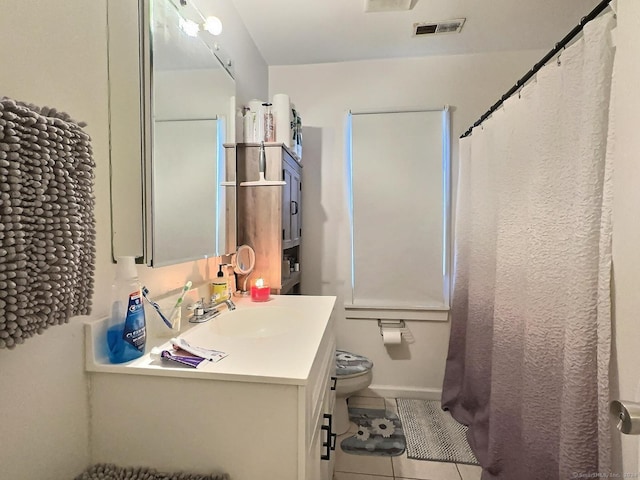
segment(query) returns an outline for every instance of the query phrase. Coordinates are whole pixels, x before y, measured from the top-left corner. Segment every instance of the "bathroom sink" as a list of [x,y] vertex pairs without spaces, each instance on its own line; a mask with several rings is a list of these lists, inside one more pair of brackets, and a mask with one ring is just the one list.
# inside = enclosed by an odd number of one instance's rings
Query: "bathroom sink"
[[210,321],[206,326],[213,334],[223,336],[253,338],[270,337],[284,334],[300,327],[303,321],[302,313],[299,309],[277,306],[262,306],[253,308],[243,308],[226,312]]

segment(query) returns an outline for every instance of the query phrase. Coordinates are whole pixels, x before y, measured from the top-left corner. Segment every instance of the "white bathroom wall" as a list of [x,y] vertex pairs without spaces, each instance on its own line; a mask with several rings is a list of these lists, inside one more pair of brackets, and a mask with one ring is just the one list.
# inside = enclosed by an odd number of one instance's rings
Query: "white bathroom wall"
[[[98,228],[97,291],[106,287],[110,269],[108,264],[109,240],[108,156],[106,58],[105,35],[105,18],[103,1],[87,2],[72,0],[64,3],[41,1],[3,0],[0,8],[0,95],[68,112],[75,120],[87,122],[97,165],[96,202],[96,216]],[[2,416],[0,435],[3,439],[0,451],[0,478],[53,479],[72,478],[89,463],[88,429],[88,410],[83,362],[82,318],[75,318],[67,325],[50,328],[44,335],[33,338],[12,351],[0,350],[0,409]],[[96,298],[94,310],[106,312],[104,301]]]
[[[440,107],[446,104],[452,105],[452,158],[457,159],[457,138],[535,63],[546,53],[541,50],[490,54],[368,61],[294,66],[274,66],[269,68],[269,93],[288,93],[303,118],[303,247],[301,264],[303,293],[338,295],[338,346],[368,356],[375,363],[373,385],[388,394],[397,393],[438,397],[441,388],[448,345],[449,322],[407,322],[416,342],[388,349],[383,345],[376,320],[345,320],[342,307],[344,295],[350,293],[349,224],[346,196],[344,120],[349,109],[358,111],[399,107]],[[410,231],[397,232],[397,248],[388,255],[403,255],[403,239],[412,235]],[[402,192],[382,191],[380,195],[396,195]]]
[[[636,0],[618,0],[618,27],[615,35],[617,47],[614,71],[614,105],[615,115],[614,128],[616,149],[614,159],[613,249],[614,277],[614,348],[612,362],[612,397],[640,402],[640,180],[640,137],[637,132],[640,124],[640,65],[637,60],[640,49],[640,3]],[[638,444],[638,437],[626,436],[614,431],[614,453],[622,452],[623,472],[633,475],[640,471]]]
[[[111,262],[110,232],[106,17],[106,0],[66,0],[62,3],[43,0],[1,0],[0,5],[0,95],[42,106],[47,105],[69,113],[75,120],[87,122],[86,131],[91,135],[94,155],[97,164],[95,185],[97,232],[97,257],[92,319],[105,316],[108,310],[110,287],[115,270]],[[23,479],[56,480],[73,478],[91,462],[89,440],[89,408],[87,398],[87,378],[84,372],[83,318],[73,318],[68,325],[53,327],[13,350],[0,350],[0,451],[0,479]],[[219,15],[228,30],[226,37],[227,52],[237,61],[235,65],[239,98],[266,96],[268,71],[265,63],[236,13],[230,0],[214,2],[220,9]],[[140,278],[155,296],[179,288],[189,279],[195,282],[206,279],[217,271],[215,259],[155,269],[139,267]]]
[[233,64],[233,69],[236,81],[237,99],[237,106],[242,105],[254,98],[266,98],[268,90],[268,69],[266,64],[235,8],[232,0],[198,0],[198,5],[204,16],[211,14],[218,16],[223,21],[223,31],[219,38],[224,51],[229,54]]

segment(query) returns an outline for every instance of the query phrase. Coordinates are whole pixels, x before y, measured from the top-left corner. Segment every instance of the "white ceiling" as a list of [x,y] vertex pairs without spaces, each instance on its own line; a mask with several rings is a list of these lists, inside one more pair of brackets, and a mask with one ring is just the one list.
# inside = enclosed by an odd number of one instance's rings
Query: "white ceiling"
[[[232,0],[268,65],[288,65],[347,61],[367,59],[475,53],[497,51],[535,49],[550,50],[558,42],[587,14],[598,4],[600,0],[413,0],[414,6],[410,11],[365,13],[364,8],[365,0]],[[444,21],[462,17],[467,19],[461,33],[413,37],[413,23]]]

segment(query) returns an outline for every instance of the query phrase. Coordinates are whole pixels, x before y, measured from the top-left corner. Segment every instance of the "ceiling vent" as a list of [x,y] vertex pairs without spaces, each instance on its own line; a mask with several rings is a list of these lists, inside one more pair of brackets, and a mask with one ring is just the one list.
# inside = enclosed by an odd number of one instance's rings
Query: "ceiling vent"
[[459,33],[464,25],[466,19],[464,18],[457,19],[439,22],[436,23],[432,22],[414,23],[414,35],[416,36],[451,33]]
[[416,2],[416,0],[364,0],[365,6],[364,5],[365,12],[378,12],[401,11],[411,10]]

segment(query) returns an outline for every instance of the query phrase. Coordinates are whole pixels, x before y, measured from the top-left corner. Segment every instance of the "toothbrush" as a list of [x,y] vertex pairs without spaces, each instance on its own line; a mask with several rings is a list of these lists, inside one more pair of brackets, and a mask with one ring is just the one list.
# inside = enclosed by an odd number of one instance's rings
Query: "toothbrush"
[[153,307],[159,315],[163,321],[169,328],[173,328],[172,324],[163,314],[158,304],[150,299],[148,295],[149,295],[149,291],[146,286],[142,286],[142,294],[145,300],[147,300]]
[[173,319],[177,313],[178,309],[182,303],[187,291],[191,288],[193,282],[189,281],[188,281],[183,288],[179,298],[178,299],[169,317],[169,321],[171,324],[171,328],[173,328]]

